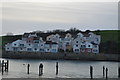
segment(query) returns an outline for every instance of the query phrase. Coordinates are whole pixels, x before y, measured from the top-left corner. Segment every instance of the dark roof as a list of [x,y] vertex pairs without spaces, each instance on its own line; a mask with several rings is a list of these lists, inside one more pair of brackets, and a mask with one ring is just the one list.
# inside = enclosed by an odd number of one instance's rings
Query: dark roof
[[47,40],[45,44],[58,44],[56,42],[48,41]]
[[87,33],[83,34],[85,38],[86,37],[89,37],[91,35],[89,34],[85,34]]
[[34,37],[33,40],[39,40],[39,37]]
[[91,43],[91,44],[96,45],[98,45],[96,43],[92,42]]

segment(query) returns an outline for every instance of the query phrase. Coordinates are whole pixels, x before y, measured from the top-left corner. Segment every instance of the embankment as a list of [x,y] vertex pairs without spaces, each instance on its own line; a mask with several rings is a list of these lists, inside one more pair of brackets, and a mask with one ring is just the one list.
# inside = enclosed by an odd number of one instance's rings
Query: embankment
[[10,58],[14,59],[12,58],[19,59],[49,59],[53,60],[51,59],[56,60],[54,59],[58,60],[56,59],[72,60],[87,60],[102,61],[120,61],[120,55],[116,54],[106,54],[98,53],[100,54],[88,53],[47,53],[33,52],[10,52],[2,51],[2,58]]

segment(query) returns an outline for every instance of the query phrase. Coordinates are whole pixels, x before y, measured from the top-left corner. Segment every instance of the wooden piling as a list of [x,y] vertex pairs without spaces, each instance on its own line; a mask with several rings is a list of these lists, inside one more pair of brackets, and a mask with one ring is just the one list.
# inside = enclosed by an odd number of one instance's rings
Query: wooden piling
[[43,65],[44,64],[40,63],[39,68],[39,75],[40,77],[43,73]]
[[103,79],[105,75],[105,67],[103,65]]
[[120,78],[120,67],[118,67],[118,78]]
[[58,62],[56,62],[56,75],[58,75]]
[[94,67],[90,66],[90,76],[92,80],[93,78],[93,68]]
[[2,67],[1,59],[0,62],[0,72]]
[[4,60],[2,60],[2,76],[4,72]]
[[30,63],[29,65],[28,63],[27,68],[27,74],[29,74]]
[[5,63],[4,68],[5,66],[5,72],[7,69],[7,63],[5,61],[4,65]]
[[9,64],[9,60],[7,60],[7,66],[6,67],[8,73]]
[[108,68],[106,68],[106,80],[108,77]]

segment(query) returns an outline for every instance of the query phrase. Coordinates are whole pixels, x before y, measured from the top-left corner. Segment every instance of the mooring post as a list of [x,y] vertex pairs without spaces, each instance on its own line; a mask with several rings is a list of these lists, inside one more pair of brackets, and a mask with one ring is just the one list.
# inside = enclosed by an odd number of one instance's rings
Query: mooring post
[[108,68],[106,68],[106,80],[108,77]]
[[43,73],[43,65],[44,64],[40,63],[39,68],[39,75],[40,77]]
[[4,60],[2,60],[2,76],[4,72]]
[[103,79],[105,75],[105,67],[103,65]]
[[92,80],[93,78],[93,68],[94,67],[90,66],[90,76]]
[[27,74],[29,74],[29,70],[30,64],[28,64],[27,67]]
[[7,64],[6,69],[7,67],[7,71],[8,73],[9,64],[9,60],[7,60]]
[[58,75],[58,62],[56,62],[56,75]]
[[0,72],[2,67],[1,59],[0,62]]
[[118,78],[120,78],[120,67],[118,67]]
[[4,68],[5,66],[5,72],[7,69],[7,63],[5,61],[4,65],[5,63]]

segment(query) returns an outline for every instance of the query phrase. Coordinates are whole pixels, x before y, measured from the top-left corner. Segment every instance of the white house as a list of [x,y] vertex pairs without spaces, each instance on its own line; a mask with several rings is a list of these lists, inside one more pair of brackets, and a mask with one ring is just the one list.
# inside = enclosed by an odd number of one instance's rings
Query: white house
[[48,41],[47,40],[44,46],[46,46],[44,48],[45,52],[53,52],[54,53],[58,52],[58,44],[54,42]]
[[35,52],[50,52],[57,53],[59,49],[66,51],[72,51],[76,53],[99,53],[99,46],[101,38],[100,35],[97,35],[91,32],[89,34],[83,33],[78,33],[74,39],[70,33],[67,33],[64,37],[64,34],[62,37],[58,34],[47,36],[46,39],[48,41],[43,41],[42,37],[39,37],[35,34],[30,34],[26,36],[28,37],[23,37],[22,40],[17,40],[11,43],[5,45],[5,50],[8,51],[20,51]]
[[8,51],[13,51],[12,45],[13,44],[9,43],[5,45],[5,50]]
[[47,36],[46,40],[49,41],[50,41],[54,42],[59,43],[60,39],[60,35],[58,34],[53,35],[53,34],[49,36]]
[[62,39],[61,43],[62,41],[62,49],[65,51],[71,51],[72,49],[72,43],[73,39],[71,34],[69,33],[67,33],[64,39]]
[[87,52],[92,53],[92,49],[93,47],[91,43],[89,42],[83,42],[85,43],[81,43],[80,52],[84,52],[82,53]]
[[19,51],[21,49],[19,47],[21,40],[17,40],[13,42],[12,41],[12,45],[13,51]]

